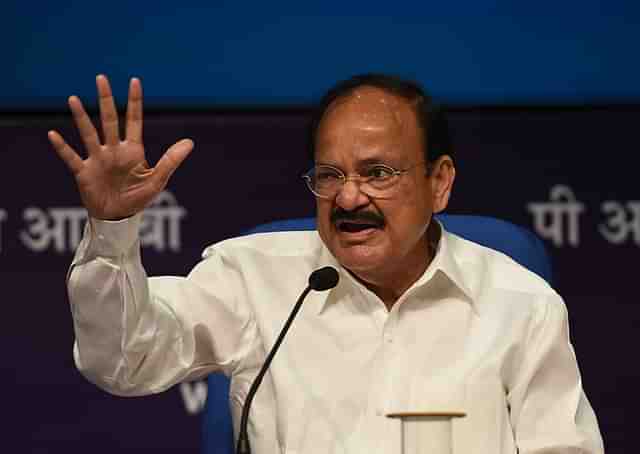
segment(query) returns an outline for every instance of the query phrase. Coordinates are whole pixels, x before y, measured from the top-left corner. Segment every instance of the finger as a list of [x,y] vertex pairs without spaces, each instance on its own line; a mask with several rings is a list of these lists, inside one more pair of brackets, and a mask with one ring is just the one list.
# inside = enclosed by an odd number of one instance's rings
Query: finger
[[106,146],[114,146],[119,143],[118,120],[117,112],[110,85],[105,75],[98,75],[96,79],[97,90],[98,89],[100,113],[105,142]]
[[83,166],[83,161],[73,148],[68,145],[59,133],[53,130],[48,132],[48,139],[53,146],[57,153],[66,164],[72,172],[75,175],[79,173]]
[[100,149],[100,141],[96,130],[84,108],[80,100],[77,96],[71,96],[68,101],[74,120],[88,153],[90,154]]
[[155,168],[155,174],[163,186],[178,167],[183,162],[193,149],[194,145],[193,141],[189,139],[183,139],[170,147],[158,162]]
[[142,144],[143,118],[143,107],[142,88],[140,80],[137,78],[132,78],[130,82],[129,91],[129,95],[127,107],[126,134],[126,140]]

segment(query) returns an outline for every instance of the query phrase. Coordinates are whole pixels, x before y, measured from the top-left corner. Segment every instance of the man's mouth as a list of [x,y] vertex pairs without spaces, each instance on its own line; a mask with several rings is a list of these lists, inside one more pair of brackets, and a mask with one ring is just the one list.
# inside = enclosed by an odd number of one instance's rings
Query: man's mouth
[[370,221],[358,220],[338,220],[335,224],[338,231],[346,233],[356,233],[364,231],[370,229],[376,229],[381,228],[381,224]]

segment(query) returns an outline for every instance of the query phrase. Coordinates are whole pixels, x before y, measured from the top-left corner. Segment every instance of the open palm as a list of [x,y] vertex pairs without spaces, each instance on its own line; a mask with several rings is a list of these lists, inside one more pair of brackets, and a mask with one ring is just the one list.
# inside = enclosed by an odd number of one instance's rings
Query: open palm
[[132,215],[144,209],[164,188],[170,176],[193,149],[193,142],[188,139],[181,140],[170,147],[154,167],[150,167],[146,161],[142,137],[143,124],[142,107],[142,87],[140,81],[135,78],[130,81],[127,109],[125,139],[120,141],[118,125],[118,115],[109,82],[105,76],[99,75],[96,79],[102,128],[105,142],[101,144],[97,131],[76,95],[69,98],[69,104],[76,124],[87,152],[87,156],[85,160],[55,131],[50,131],[48,137],[56,151],[74,174],[83,203],[92,217],[100,219],[121,219]]

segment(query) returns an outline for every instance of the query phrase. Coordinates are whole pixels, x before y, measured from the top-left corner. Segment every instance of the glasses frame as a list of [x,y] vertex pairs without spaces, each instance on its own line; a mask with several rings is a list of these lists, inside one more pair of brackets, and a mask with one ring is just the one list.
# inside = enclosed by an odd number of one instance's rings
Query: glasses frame
[[[385,196],[373,195],[362,189],[362,184],[365,183],[365,188],[367,183],[374,178],[370,176],[354,175],[348,175],[341,169],[334,166],[322,164],[315,166],[301,176],[305,180],[307,188],[317,197],[330,200],[336,197],[340,192],[346,183],[350,180],[358,182],[358,188],[369,197],[374,198],[381,198]],[[319,194],[312,186],[312,178],[311,174],[319,168],[326,168],[334,170],[340,176],[341,184],[339,188],[333,196]],[[428,175],[430,168],[428,161],[421,161],[403,169],[397,169],[389,165],[381,163],[371,164],[370,167],[382,167],[389,171],[392,177],[397,177],[388,189],[394,188],[402,175],[406,174],[411,170],[425,164]]]

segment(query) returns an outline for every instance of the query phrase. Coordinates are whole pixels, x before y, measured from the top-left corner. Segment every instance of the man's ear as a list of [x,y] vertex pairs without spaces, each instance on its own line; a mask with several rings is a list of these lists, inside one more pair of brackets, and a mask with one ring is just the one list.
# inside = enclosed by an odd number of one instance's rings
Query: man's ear
[[452,158],[448,155],[443,155],[436,160],[431,166],[430,171],[433,199],[433,212],[436,213],[443,211],[447,207],[455,178],[456,173],[454,164]]

